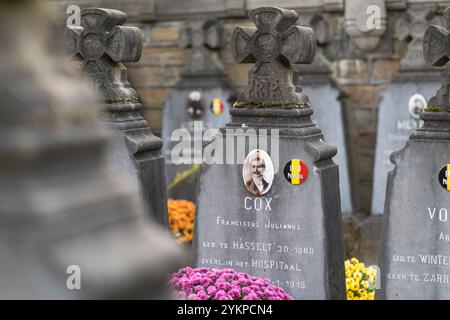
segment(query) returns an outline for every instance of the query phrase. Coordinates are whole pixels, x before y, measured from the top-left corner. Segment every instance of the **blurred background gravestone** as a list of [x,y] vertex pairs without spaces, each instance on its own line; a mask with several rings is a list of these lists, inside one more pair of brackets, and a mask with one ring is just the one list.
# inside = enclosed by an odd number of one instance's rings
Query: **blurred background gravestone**
[[315,54],[316,40],[312,29],[295,25],[299,17],[295,11],[271,7],[250,10],[249,17],[257,27],[237,27],[232,35],[231,46],[234,59],[241,63],[256,63],[248,73],[248,86],[240,96],[231,111],[232,120],[205,150],[223,148],[228,160],[232,159],[234,163],[204,165],[199,180],[198,212],[194,248],[197,266],[228,268],[267,278],[285,289],[296,299],[345,299],[345,290],[338,168],[332,161],[336,148],[324,142],[322,132],[311,120],[312,110],[306,95],[293,85],[293,64],[312,63]]
[[297,75],[294,80],[302,88],[304,93],[309,97],[311,103],[314,107],[314,113],[311,118],[321,129],[328,142],[338,147],[338,152],[334,159],[339,167],[339,175],[341,195],[341,209],[344,214],[349,214],[353,213],[352,196],[349,173],[349,165],[347,150],[346,127],[343,104],[341,100],[342,94],[332,76],[331,66],[324,55],[321,47],[329,44],[332,36],[331,25],[321,14],[315,12],[306,16],[308,20],[304,25],[312,28],[315,32],[319,47],[315,58],[312,64],[308,65],[296,65]]
[[[0,249],[0,299],[81,299],[128,298],[165,298],[166,275],[180,265],[179,249],[170,236],[149,220],[140,207],[138,196],[132,192],[128,178],[120,178],[104,161],[107,148],[111,141],[111,133],[98,122],[91,90],[82,85],[83,81],[70,71],[63,53],[63,39],[58,39],[58,28],[49,22],[49,16],[37,0],[0,0],[0,42],[0,92],[2,99],[0,110]],[[60,51],[54,51],[58,44],[62,45]]]
[[430,66],[426,66],[423,56],[422,43],[424,33],[427,25],[431,23],[441,24],[441,19],[435,14],[436,6],[432,4],[411,5],[405,13],[397,20],[396,31],[398,38],[409,42],[406,53],[400,62],[399,74],[394,78],[393,82],[384,89],[378,113],[378,124],[374,171],[372,206],[372,214],[383,214],[387,175],[394,167],[389,160],[391,153],[404,147],[409,135],[421,125],[420,114],[427,105],[426,97],[432,96],[440,84],[439,70]]
[[127,70],[121,62],[133,62],[139,60],[142,52],[142,34],[138,28],[121,25],[126,21],[127,15],[121,11],[98,8],[86,8],[81,11],[81,25],[68,25],[66,36],[67,52],[78,61],[83,72],[91,81],[98,94],[98,105],[102,113],[104,121],[116,132],[117,138],[110,151],[110,159],[114,165],[132,179],[135,192],[141,195],[144,200],[144,207],[161,223],[167,223],[167,199],[165,177],[164,173],[165,169],[164,159],[161,153],[162,141],[152,133],[148,124],[141,114],[142,107],[138,95],[127,80]]
[[[198,175],[202,158],[202,146],[211,140],[212,135],[205,135],[207,129],[218,129],[230,121],[230,105],[234,102],[233,93],[227,79],[222,70],[216,51],[224,46],[225,36],[223,28],[218,20],[191,20],[187,27],[180,30],[179,37],[179,44],[181,48],[189,48],[190,52],[185,66],[181,73],[181,78],[176,84],[168,98],[164,110],[162,129],[162,137],[165,142],[163,149],[165,155],[169,197],[176,199],[196,200]],[[179,156],[182,163],[172,157],[172,152]],[[183,132],[188,135],[181,136]]]
[[[416,299],[450,299],[450,275],[448,271],[450,251],[449,247],[450,237],[448,215],[450,206],[450,68],[442,74],[442,84],[436,95],[429,100],[424,112],[419,115],[424,124],[412,133],[406,145],[402,150],[394,152],[390,157],[396,168],[389,173],[386,192],[385,217],[383,228],[384,233],[381,257],[381,299],[399,299],[403,300]],[[427,65],[444,66],[450,60],[450,34],[446,29],[438,26],[429,26],[426,30],[423,41],[423,50]],[[450,8],[443,13],[450,22]]]

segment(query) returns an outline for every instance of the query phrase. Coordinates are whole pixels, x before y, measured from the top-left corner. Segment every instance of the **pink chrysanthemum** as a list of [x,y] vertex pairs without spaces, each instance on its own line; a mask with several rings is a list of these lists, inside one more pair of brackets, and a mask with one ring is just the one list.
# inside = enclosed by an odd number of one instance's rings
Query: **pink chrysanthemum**
[[175,297],[179,299],[196,300],[292,300],[293,298],[281,288],[274,285],[267,279],[256,277],[229,269],[221,269],[199,268],[195,269],[186,267],[171,275],[169,279],[169,285],[174,291]]

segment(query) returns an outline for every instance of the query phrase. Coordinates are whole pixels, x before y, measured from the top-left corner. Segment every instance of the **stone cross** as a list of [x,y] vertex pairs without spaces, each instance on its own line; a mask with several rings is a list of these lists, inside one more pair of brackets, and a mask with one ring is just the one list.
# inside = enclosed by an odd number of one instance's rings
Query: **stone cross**
[[75,59],[81,60],[81,71],[93,81],[100,100],[98,104],[103,113],[103,121],[118,133],[117,145],[112,146],[109,155],[111,161],[119,169],[131,177],[153,215],[160,221],[165,223],[167,218],[165,177],[164,172],[164,159],[161,154],[162,141],[152,133],[150,127],[140,112],[142,108],[137,92],[130,84],[127,79],[127,70],[121,62],[134,62],[139,60],[142,52],[142,36],[140,30],[134,27],[122,26],[126,21],[127,15],[121,11],[99,8],[89,8],[81,10],[81,26],[67,26],[66,39],[66,51]]
[[[450,59],[450,33],[444,28],[436,25],[432,25],[427,28],[424,37],[423,50],[426,63],[433,66],[444,66]],[[450,111],[450,71],[448,70],[443,74],[442,86],[435,96],[430,99],[428,104],[429,108],[439,108],[443,110],[434,110],[437,111]],[[445,20],[450,21],[450,8],[447,8],[444,13]]]
[[139,60],[142,52],[142,35],[139,29],[134,27],[122,26],[125,22],[127,18],[126,14],[120,11],[110,9],[94,8],[82,9],[81,16],[81,26],[68,26],[66,36],[66,49],[68,54],[76,56],[82,60],[82,70],[91,77],[94,82],[95,87],[104,95],[106,102],[118,102],[126,100],[130,101],[137,100],[137,95],[134,89],[132,89],[127,81],[127,72],[121,62],[135,62]]
[[237,27],[232,34],[231,47],[234,59],[239,63],[255,63],[254,67],[250,70],[247,91],[239,97],[236,106],[271,107],[281,106],[285,107],[298,108],[309,106],[307,95],[296,92],[292,81],[293,75],[293,64],[308,64],[312,62],[315,56],[316,42],[314,33],[311,28],[295,25],[299,17],[295,11],[272,7],[263,7],[250,11],[249,16],[257,27]]
[[399,39],[403,41],[409,37],[413,38],[408,45],[408,51],[401,61],[400,66],[407,69],[415,68],[423,68],[425,65],[422,48],[423,38],[426,27],[429,23],[434,11],[432,8],[425,8],[420,6],[408,10],[408,19],[400,18],[397,22],[396,27],[396,31]]
[[224,32],[223,28],[217,20],[195,20],[189,22],[189,26],[181,30],[179,36],[179,46],[182,48],[191,48],[191,51],[185,67],[182,72],[182,75],[204,75],[221,74],[221,70],[214,61],[211,55],[211,50],[217,50],[224,46]]
[[[377,298],[391,300],[450,300],[450,279],[448,273],[448,263],[441,258],[450,256],[448,224],[447,218],[450,207],[449,185],[450,124],[449,71],[444,73],[443,85],[435,97],[431,98],[428,105],[420,115],[423,125],[412,133],[403,148],[392,153],[390,159],[395,167],[388,175],[383,221],[383,236],[380,256],[381,284]],[[438,26],[428,26],[424,36],[424,51],[426,63],[440,67],[449,61],[450,40],[448,31]],[[450,18],[450,9],[445,10],[445,18]],[[420,168],[412,174],[411,168]]]
[[[239,62],[257,62],[249,74],[250,87],[243,99],[230,109],[231,119],[211,143],[205,146],[204,150],[225,150],[226,158],[235,160],[222,165],[218,163],[204,163],[199,175],[195,233],[193,248],[195,266],[219,268],[230,268],[256,276],[269,279],[276,285],[285,288],[294,299],[345,299],[345,291],[339,175],[339,168],[332,160],[338,151],[335,147],[324,142],[325,138],[318,126],[311,120],[313,109],[308,107],[306,96],[297,93],[292,84],[293,64],[311,62],[314,57],[316,41],[312,29],[295,25],[299,15],[294,11],[265,7],[250,11],[249,15],[257,28],[236,28],[232,40],[232,48],[235,59]],[[258,249],[247,246],[254,242],[267,247]],[[308,204],[299,207],[298,203]]]

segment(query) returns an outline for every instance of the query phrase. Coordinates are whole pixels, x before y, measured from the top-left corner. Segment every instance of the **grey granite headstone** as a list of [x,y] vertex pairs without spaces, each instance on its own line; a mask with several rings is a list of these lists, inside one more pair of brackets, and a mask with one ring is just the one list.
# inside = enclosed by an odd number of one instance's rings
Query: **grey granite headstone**
[[[232,120],[205,150],[214,147],[219,151],[222,146],[229,160],[229,154],[234,152],[234,162],[222,164],[203,165],[199,181],[198,211],[195,229],[194,251],[197,266],[228,268],[267,278],[285,289],[296,299],[345,299],[345,291],[338,166],[331,159],[336,153],[336,148],[324,142],[322,132],[311,120],[312,113],[307,96],[292,84],[293,64],[302,63],[311,63],[315,54],[316,41],[312,29],[296,25],[299,15],[294,11],[271,7],[264,7],[250,11],[249,16],[257,28],[239,27],[234,30],[231,43],[234,58],[238,62],[256,64],[249,72],[249,84],[247,90],[241,94],[231,112]],[[269,137],[266,141],[264,130]]]
[[426,97],[432,96],[440,83],[439,71],[425,65],[422,50],[422,42],[425,28],[432,20],[437,21],[433,14],[434,10],[428,6],[422,6],[409,7],[407,17],[398,19],[396,27],[398,36],[402,41],[411,37],[406,54],[400,62],[400,70],[393,82],[384,89],[378,113],[378,125],[374,167],[374,174],[372,204],[372,214],[382,214],[384,207],[387,173],[393,169],[393,165],[388,161],[391,153],[404,147],[409,135],[421,125],[418,110],[426,107]]
[[[230,121],[229,111],[234,95],[229,83],[219,65],[215,50],[224,46],[224,31],[220,23],[216,20],[193,20],[188,23],[188,27],[181,30],[179,36],[179,47],[191,49],[185,68],[182,71],[180,79],[166,101],[163,117],[162,136],[164,142],[163,151],[166,162],[166,173],[169,197],[177,199],[186,199],[192,201],[196,200],[197,183],[199,171],[195,169],[195,165],[199,166],[202,161],[202,146],[212,138],[204,135],[207,129],[218,129]],[[171,138],[179,129],[187,130],[191,136],[191,144],[184,146],[181,150],[175,149],[179,141]],[[172,151],[182,155],[185,160],[181,163],[172,157]]]
[[296,80],[310,100],[314,107],[314,113],[311,118],[321,129],[328,142],[336,146],[338,150],[337,155],[333,158],[339,167],[340,177],[341,203],[341,209],[344,214],[353,213],[352,194],[350,180],[349,163],[348,158],[344,117],[344,110],[341,100],[342,94],[337,85],[331,76],[331,68],[328,61],[320,50],[322,46],[326,46],[330,41],[332,35],[330,23],[324,19],[322,15],[316,13],[305,17],[309,20],[304,24],[311,27],[315,31],[319,48],[318,52],[312,64],[308,65],[300,65],[296,66],[297,74]]
[[124,173],[133,180],[133,186],[136,192],[141,194],[144,204],[152,216],[162,223],[167,223],[167,192],[164,172],[165,168],[164,159],[161,153],[162,141],[152,134],[148,124],[141,114],[142,105],[136,92],[131,86],[127,79],[127,71],[122,62],[134,62],[139,60],[142,52],[142,36],[140,30],[134,27],[122,26],[126,21],[127,15],[121,11],[98,8],[86,8],[81,11],[81,26],[67,26],[66,41],[67,51],[75,60],[79,60],[82,71],[88,76],[98,93],[98,106],[103,112],[104,121],[115,130],[117,137],[116,142],[110,149],[109,154],[110,160],[120,172]]
[[47,21],[48,15],[37,0],[0,1],[0,40],[2,44],[0,48],[0,93],[2,97],[0,110],[0,299],[102,299],[163,298],[167,274],[180,265],[179,249],[171,237],[148,219],[138,206],[137,195],[130,192],[128,179],[120,179],[107,165],[104,160],[106,149],[112,138],[109,132],[99,122],[91,90],[81,85],[81,79],[70,71],[62,49],[59,53],[52,50],[58,42],[53,31],[58,29]]
[[[448,214],[450,207],[450,69],[443,73],[442,85],[437,94],[428,101],[428,106],[420,116],[424,124],[412,133],[405,147],[391,155],[391,159],[395,166],[394,170],[389,173],[386,193],[381,260],[381,291],[379,297],[383,299],[450,299],[450,274],[449,270],[450,260],[450,234],[448,226]],[[426,62],[431,65],[442,66],[449,62],[450,35],[445,29],[437,26],[428,26],[422,43]],[[446,9],[445,18],[450,19],[450,10]]]

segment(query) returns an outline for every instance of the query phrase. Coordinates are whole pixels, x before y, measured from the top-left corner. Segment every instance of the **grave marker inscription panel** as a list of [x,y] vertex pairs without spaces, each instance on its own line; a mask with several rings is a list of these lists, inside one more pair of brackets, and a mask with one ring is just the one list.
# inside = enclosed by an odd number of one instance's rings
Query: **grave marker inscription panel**
[[[214,50],[224,47],[224,31],[220,23],[216,20],[194,20],[189,22],[187,27],[181,30],[179,36],[179,45],[183,48],[189,48],[190,52],[186,65],[181,74],[181,78],[177,83],[168,98],[164,109],[162,135],[164,143],[163,150],[166,162],[166,173],[170,198],[191,200],[196,201],[197,190],[198,172],[193,165],[202,164],[201,151],[203,144],[211,141],[211,137],[204,136],[205,131],[209,129],[219,129],[231,120],[229,112],[234,94],[227,79],[217,62]],[[178,129],[184,129],[188,131],[191,137],[190,143],[185,144],[182,149],[176,149],[176,155],[182,155],[185,163],[180,163],[172,157],[172,151],[179,145],[176,133],[172,142],[172,136]]]
[[419,117],[419,113],[428,105],[425,97],[432,96],[441,83],[438,71],[434,68],[426,65],[423,57],[422,42],[426,26],[433,21],[439,22],[438,16],[431,20],[435,8],[431,5],[418,5],[408,8],[407,15],[398,19],[396,26],[396,32],[400,40],[411,39],[408,45],[408,50],[400,62],[400,71],[392,83],[387,86],[383,92],[378,114],[378,123],[376,149],[375,153],[372,210],[372,214],[382,214],[384,209],[387,174],[394,168],[389,158],[392,153],[404,147],[409,136],[415,130],[421,126],[422,122]]
[[294,88],[292,81],[294,63],[311,63],[314,57],[316,43],[312,29],[295,25],[299,17],[294,11],[268,7],[251,10],[249,16],[257,28],[235,28],[232,39],[233,56],[237,62],[256,62],[255,66],[249,71],[249,85],[231,111],[232,120],[206,149],[225,150],[226,158],[232,153],[235,161],[231,163],[203,165],[199,182],[198,212],[196,221],[194,247],[196,265],[219,268],[229,268],[270,279],[274,283],[284,288],[296,299],[345,299],[345,290],[338,168],[332,159],[336,152],[336,148],[323,142],[321,131],[311,120],[312,110],[309,106],[308,97]]
[[[420,117],[424,125],[412,133],[405,148],[392,154],[391,158],[396,168],[389,173],[386,195],[385,215],[381,259],[381,299],[450,299],[450,231],[448,217],[450,206],[450,193],[447,185],[449,181],[450,145],[450,73],[448,69],[443,75],[441,89],[429,101],[427,107]],[[429,26],[426,31],[423,42],[425,59],[429,65],[442,66],[448,62],[450,45],[449,34],[443,27]],[[450,20],[450,10],[446,9],[445,17]]]

